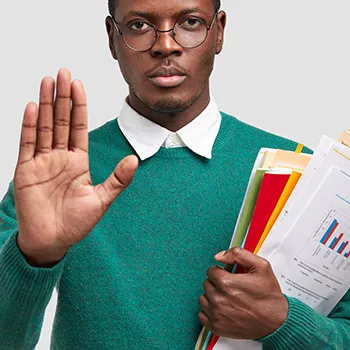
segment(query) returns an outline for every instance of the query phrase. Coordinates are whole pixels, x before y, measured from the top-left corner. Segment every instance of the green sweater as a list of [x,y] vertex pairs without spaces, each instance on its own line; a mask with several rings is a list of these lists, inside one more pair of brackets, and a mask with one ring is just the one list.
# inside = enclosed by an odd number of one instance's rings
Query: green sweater
[[[51,350],[98,349],[193,349],[201,327],[197,317],[199,311],[198,298],[203,292],[202,287],[208,267],[217,263],[212,256],[228,247],[255,158],[261,146],[295,150],[296,144],[243,123],[223,113],[221,127],[213,148],[213,158],[209,160],[196,155],[187,148],[161,149],[151,159],[141,162],[133,183],[114,203],[89,236],[72,248],[62,260],[52,268],[33,268],[26,261],[16,245],[17,227],[12,182],[0,206],[0,321],[0,349],[11,350],[34,349],[39,337],[45,309],[56,286],[58,294],[58,300],[51,341]],[[266,349],[348,349],[350,345],[350,306],[348,293],[333,311],[329,318],[318,315],[312,309],[295,299],[289,298],[289,316],[284,325],[273,334],[260,340]],[[123,157],[134,152],[120,131],[115,119],[90,133],[89,140],[91,173],[94,185],[104,181]]]

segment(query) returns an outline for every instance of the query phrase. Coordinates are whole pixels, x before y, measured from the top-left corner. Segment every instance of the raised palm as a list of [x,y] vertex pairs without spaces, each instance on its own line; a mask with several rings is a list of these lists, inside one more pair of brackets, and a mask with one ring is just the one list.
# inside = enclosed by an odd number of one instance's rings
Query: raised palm
[[52,78],[44,78],[41,84],[39,109],[34,103],[28,104],[24,114],[19,155],[14,180],[15,200],[19,231],[18,243],[23,253],[33,261],[42,264],[58,261],[64,256],[68,249],[86,237],[102,217],[114,200],[131,182],[137,166],[137,158],[131,155],[122,160],[108,179],[100,185],[92,186],[89,168],[86,95],[82,83],[78,81],[71,82],[70,72],[62,69],[57,76],[56,97],[54,97],[55,83]]

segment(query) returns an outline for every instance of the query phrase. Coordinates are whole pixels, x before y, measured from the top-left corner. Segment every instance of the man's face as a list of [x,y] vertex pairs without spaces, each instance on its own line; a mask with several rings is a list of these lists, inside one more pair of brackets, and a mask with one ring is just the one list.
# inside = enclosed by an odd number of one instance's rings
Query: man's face
[[[118,60],[120,68],[125,80],[129,86],[130,94],[134,96],[150,109],[160,113],[176,113],[185,109],[196,101],[205,89],[209,89],[209,77],[213,68],[215,54],[220,53],[222,49],[223,31],[225,24],[225,15],[222,11],[214,22],[206,40],[201,46],[192,49],[184,48],[175,42],[170,32],[160,34],[159,38],[152,48],[144,52],[135,52],[126,46],[111,21],[107,18],[107,28],[110,40],[110,47],[114,58]],[[173,27],[177,20],[198,17],[203,19],[209,27],[214,15],[213,0],[168,0],[164,1],[154,0],[119,0],[119,5],[115,14],[115,19],[121,28],[131,21],[136,20],[137,24],[132,27],[138,29],[144,27],[143,20],[154,25],[160,30],[167,30]],[[194,10],[183,15],[183,10]],[[181,77],[169,76],[181,74]],[[161,77],[154,77],[154,75],[164,75]],[[174,71],[170,68],[176,69],[178,73]]]

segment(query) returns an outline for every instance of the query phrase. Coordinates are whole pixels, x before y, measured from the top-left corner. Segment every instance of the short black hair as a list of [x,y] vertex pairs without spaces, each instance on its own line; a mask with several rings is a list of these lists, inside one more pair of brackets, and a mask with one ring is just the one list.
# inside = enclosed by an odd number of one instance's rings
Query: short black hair
[[[116,10],[118,6],[118,0],[108,0],[108,2],[109,12],[111,16],[114,16],[116,12]],[[219,11],[219,10],[221,6],[221,0],[211,0],[213,1],[214,9],[215,11]]]

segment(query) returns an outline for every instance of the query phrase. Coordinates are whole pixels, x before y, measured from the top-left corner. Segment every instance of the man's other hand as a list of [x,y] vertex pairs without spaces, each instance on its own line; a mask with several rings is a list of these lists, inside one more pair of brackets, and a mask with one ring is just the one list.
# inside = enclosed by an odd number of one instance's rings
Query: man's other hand
[[230,264],[236,263],[245,269],[247,273],[239,274],[233,274],[218,266],[211,266],[207,271],[208,279],[203,283],[204,293],[199,299],[201,310],[198,317],[201,323],[216,335],[236,339],[256,339],[269,335],[278,329],[286,320],[288,313],[288,301],[282,293],[278,282],[268,261],[241,248],[236,247],[216,255],[215,259],[221,263]]

